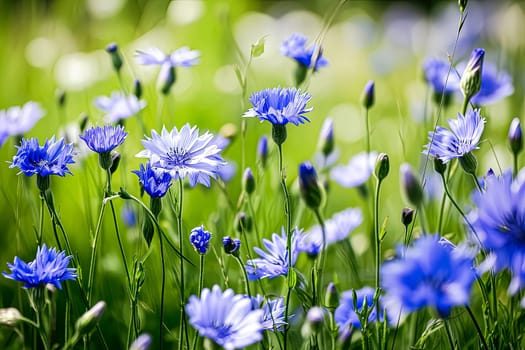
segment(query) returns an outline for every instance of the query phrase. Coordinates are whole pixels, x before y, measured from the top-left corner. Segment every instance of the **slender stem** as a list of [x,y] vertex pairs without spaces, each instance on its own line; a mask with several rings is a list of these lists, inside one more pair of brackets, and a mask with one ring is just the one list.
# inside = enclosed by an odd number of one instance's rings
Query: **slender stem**
[[[379,224],[379,202],[381,185],[382,181],[379,179],[377,179],[376,189],[374,199],[374,231],[375,243],[375,285],[376,293],[378,293],[380,289],[380,274],[381,252],[381,242]],[[378,343],[378,347],[381,348],[380,340],[380,331],[379,327],[380,321],[380,311],[379,304],[377,301],[375,306],[376,310],[376,323]]]
[[[204,254],[200,254],[199,265],[199,281],[198,296],[200,299],[201,292],[203,288],[204,272],[204,259],[205,255]],[[194,336],[192,349],[195,350],[197,344],[198,336],[198,331],[196,331]]]
[[518,153],[513,153],[513,177],[515,178],[517,175],[519,169],[518,166]]
[[317,299],[319,300],[314,300],[315,305],[321,305],[321,301],[320,292],[322,288],[323,284],[323,276],[325,268],[326,258],[325,260],[326,252],[326,230],[325,226],[324,221],[318,208],[314,210],[316,218],[318,222],[321,227],[322,237],[322,243],[321,250],[319,256],[319,269],[315,272],[317,272]]
[[467,304],[466,309],[474,325],[482,343],[484,348],[487,350],[489,349],[488,345],[481,329],[470,307]]
[[87,290],[87,295],[88,303],[91,304],[92,290],[96,261],[96,252],[98,244],[99,235],[101,228],[102,220],[105,209],[106,202],[102,200],[102,204],[97,223],[97,227],[96,225],[94,240],[92,245],[92,249],[90,263],[88,279]]
[[366,139],[366,148],[367,156],[370,152],[370,148],[371,150],[370,143],[370,138],[369,121],[369,117],[368,112],[369,112],[368,108],[364,108],[365,123],[366,131],[365,137]]
[[470,174],[477,188],[480,192],[483,192],[483,189],[479,183],[479,182],[475,174],[471,173]]
[[238,263],[240,268],[242,271],[244,276],[246,292],[249,297],[253,296],[252,295],[250,289],[248,276],[245,268],[239,256],[234,255],[235,258]]
[[443,222],[444,211],[447,194],[444,192],[443,193],[440,206],[440,210],[438,220],[438,230],[437,232],[441,234],[442,230]]
[[[184,294],[185,288],[184,279],[184,270],[183,247],[182,220],[183,202],[183,185],[182,180],[183,179],[179,178],[179,193],[178,204],[177,221],[179,237],[180,264],[180,318],[181,322],[179,330],[179,349],[182,349],[183,341],[183,330],[185,330],[187,336],[186,321],[185,310],[184,306],[185,298]],[[186,348],[190,349],[189,348],[189,340],[186,335]]]
[[38,246],[41,246],[42,244],[43,231],[44,219],[44,214],[45,198],[45,194],[41,192],[40,194],[41,202],[40,213],[39,224],[38,237],[37,235]]
[[469,99],[468,99],[465,97],[463,101],[462,110],[462,115],[465,115],[468,107]]
[[451,330],[448,321],[444,319],[442,319],[449,343],[451,350],[455,350],[456,349]]
[[165,270],[165,261],[162,236],[159,231],[158,238],[159,236],[159,245],[161,261],[161,296],[160,305],[159,328],[159,349],[163,349],[163,330],[164,308],[165,286],[166,275]]

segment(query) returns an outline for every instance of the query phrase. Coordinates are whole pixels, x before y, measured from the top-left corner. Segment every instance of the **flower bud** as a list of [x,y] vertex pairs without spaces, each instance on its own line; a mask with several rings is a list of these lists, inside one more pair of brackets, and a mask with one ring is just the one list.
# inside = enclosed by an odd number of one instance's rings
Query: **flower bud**
[[517,155],[522,151],[523,147],[522,131],[520,122],[519,118],[514,118],[511,123],[509,130],[509,132],[508,137],[511,149],[514,155]]
[[379,181],[381,181],[385,178],[386,178],[389,172],[389,159],[388,155],[384,153],[380,153],[376,161],[375,169],[374,173],[376,177]]
[[314,306],[309,309],[307,314],[306,319],[301,329],[301,333],[304,338],[306,338],[312,335],[316,334],[320,332],[323,326],[324,320],[324,314],[323,309],[317,306]]
[[434,168],[437,173],[441,175],[444,175],[447,165],[440,159],[436,157],[435,159],[434,157]]
[[253,225],[252,219],[250,216],[243,212],[239,212],[236,216],[234,223],[234,228],[235,228],[237,232],[242,233],[243,231],[246,232],[251,232],[252,228],[252,223]]
[[244,173],[243,175],[243,179],[242,183],[244,191],[249,194],[251,194],[255,191],[255,187],[256,185],[252,170],[248,167],[249,168],[246,168]]
[[321,131],[319,141],[319,147],[322,154],[326,157],[332,153],[334,149],[334,144],[333,125],[333,121],[331,118],[327,118],[324,122]]
[[110,170],[111,174],[115,173],[118,168],[121,159],[121,155],[119,152],[115,151],[114,151],[112,152],[111,153],[111,157],[112,163],[109,170]]
[[64,90],[60,89],[56,91],[56,99],[57,103],[60,108],[64,107],[66,99],[66,93]]
[[257,151],[257,159],[259,159],[260,163],[263,168],[266,166],[268,155],[268,140],[266,136],[262,136],[259,140],[258,142]]
[[458,5],[461,13],[463,13],[464,12],[468,2],[468,0],[458,0]]
[[119,53],[118,46],[116,43],[111,43],[106,47],[106,51],[110,54],[113,66],[113,67],[118,74],[123,64],[122,59]]
[[162,94],[168,95],[172,87],[176,80],[176,75],[174,67],[168,64],[163,64],[161,67],[158,78],[157,85]]
[[460,84],[461,90],[466,100],[470,100],[472,97],[478,93],[481,87],[482,72],[485,50],[481,48],[478,48],[473,51],[461,78]]
[[189,239],[191,244],[192,244],[197,253],[203,255],[207,253],[208,248],[211,237],[211,233],[204,229],[203,225],[192,229]]
[[401,217],[401,221],[405,227],[407,227],[412,223],[415,210],[411,208],[406,207],[402,209]]
[[87,125],[87,123],[89,119],[89,117],[87,113],[82,113],[79,118],[80,119],[79,124],[79,129],[82,134],[84,132]]
[[363,90],[361,96],[361,103],[364,108],[369,109],[374,105],[375,99],[375,85],[374,81],[370,80],[371,81],[368,81]]
[[241,243],[240,239],[232,239],[231,237],[227,236],[223,238],[223,244],[224,250],[226,254],[230,254],[238,257],[240,248]]
[[135,79],[133,83],[133,92],[137,99],[140,99],[143,93],[142,85],[140,81],[141,80]]
[[76,328],[76,332],[80,335],[86,335],[90,333],[95,328],[99,321],[106,307],[106,303],[103,301],[99,301],[90,309],[83,314],[77,321],[75,326]]
[[460,165],[467,174],[470,174],[475,175],[478,163],[476,157],[470,152],[469,152],[460,157],[459,160]]
[[135,340],[131,345],[129,349],[130,350],[148,350],[152,342],[151,336],[150,335],[145,333],[146,334],[142,334],[138,337]]
[[285,141],[287,137],[287,130],[285,125],[279,124],[272,124],[272,138],[274,142],[278,145],[282,145]]
[[333,282],[330,282],[327,287],[326,289],[325,300],[325,306],[330,309],[336,309],[339,304],[339,294],[335,285]]
[[322,202],[323,198],[323,191],[322,187],[319,183],[315,169],[309,161],[305,161],[299,165],[299,187],[301,195],[307,206],[313,209],[319,208]]
[[0,326],[15,327],[18,323],[21,320],[22,316],[18,309],[14,308],[10,307],[12,308],[1,308],[0,311]]
[[420,183],[409,164],[405,163],[400,166],[400,172],[401,186],[408,201],[416,207],[420,207],[423,203],[423,191]]

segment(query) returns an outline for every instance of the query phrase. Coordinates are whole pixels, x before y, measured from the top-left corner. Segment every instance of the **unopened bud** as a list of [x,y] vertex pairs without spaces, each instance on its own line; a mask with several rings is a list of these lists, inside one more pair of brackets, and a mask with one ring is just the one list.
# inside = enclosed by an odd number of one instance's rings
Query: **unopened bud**
[[335,285],[333,282],[330,282],[327,287],[325,297],[325,306],[330,309],[335,309],[339,304],[339,294]]
[[401,188],[402,188],[407,199],[410,203],[419,208],[423,203],[423,191],[420,183],[409,164],[405,163],[401,165],[400,170]]
[[129,349],[130,350],[148,350],[152,342],[151,336],[148,334],[143,334],[138,337],[135,340],[131,345]]
[[322,202],[323,198],[323,188],[319,183],[315,169],[309,161],[305,161],[299,165],[299,187],[301,195],[307,206],[313,209],[319,208]]
[[266,165],[268,157],[268,140],[266,136],[262,136],[259,140],[257,148],[257,158],[258,158],[260,162],[263,169]]
[[333,121],[331,118],[327,118],[324,122],[321,131],[319,141],[319,147],[322,154],[326,157],[332,153],[334,149],[334,138]]
[[158,78],[158,80],[157,84],[159,89],[164,95],[168,95],[172,87],[176,80],[176,76],[175,69],[174,67],[168,64],[163,64],[161,67]]
[[374,105],[375,99],[375,85],[374,81],[370,80],[371,81],[368,81],[363,90],[361,96],[361,103],[364,108],[369,109]]
[[80,119],[79,124],[79,128],[81,133],[83,133],[84,132],[87,125],[87,123],[89,119],[89,117],[87,113],[82,113],[79,118]]
[[133,83],[133,92],[137,99],[140,99],[143,93],[142,84],[139,79],[135,79]]
[[117,73],[119,72],[123,64],[122,59],[119,53],[118,46],[116,43],[111,43],[106,47],[106,51],[110,54],[112,62],[113,67]]
[[414,209],[406,207],[402,209],[401,217],[401,221],[405,227],[407,227],[412,223],[414,214]]
[[485,50],[481,48],[478,48],[473,51],[465,69],[462,75],[460,83],[461,90],[466,100],[470,100],[472,97],[478,93],[481,87],[482,73]]
[[15,327],[18,323],[21,320],[22,316],[18,309],[14,308],[10,307],[12,308],[4,308],[0,309],[0,325],[10,327]]
[[517,155],[522,151],[523,147],[522,131],[520,122],[519,118],[514,118],[511,123],[509,130],[509,132],[508,137],[511,149],[514,155]]
[[64,107],[66,99],[66,92],[63,90],[60,89],[56,91],[56,97],[57,103],[60,108]]
[[442,175],[445,173],[447,165],[440,159],[436,157],[435,159],[434,157],[434,168],[437,173],[441,175]]
[[226,254],[230,254],[238,257],[241,243],[242,242],[238,239],[232,239],[231,237],[227,236],[223,238],[223,244],[224,250]]
[[314,306],[309,309],[307,314],[306,319],[301,329],[301,333],[304,338],[306,338],[312,335],[316,334],[320,332],[323,326],[324,320],[324,313],[323,309],[317,306]]
[[469,0],[458,0],[458,5],[461,13],[463,13],[465,11],[468,1]]
[[121,159],[121,155],[119,152],[115,151],[114,150],[111,154],[112,163],[109,170],[110,170],[111,174],[115,173],[118,168]]
[[92,308],[87,311],[77,320],[76,325],[76,330],[79,335],[86,335],[90,333],[94,330],[100,319],[106,307],[106,303],[103,301],[98,301]]
[[243,212],[239,212],[236,216],[234,223],[234,227],[238,233],[246,232],[251,232],[253,224],[252,219],[250,216]]
[[386,178],[389,173],[389,159],[388,155],[384,153],[380,153],[376,161],[375,169],[374,173],[376,177],[379,181],[381,181],[385,178]]
[[242,183],[244,191],[249,194],[252,194],[255,190],[256,183],[251,168],[246,168],[243,177]]

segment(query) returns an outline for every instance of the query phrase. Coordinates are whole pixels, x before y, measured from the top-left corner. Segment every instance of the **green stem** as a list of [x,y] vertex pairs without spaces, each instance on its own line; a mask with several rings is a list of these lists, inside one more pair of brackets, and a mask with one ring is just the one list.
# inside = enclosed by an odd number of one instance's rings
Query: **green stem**
[[444,211],[446,199],[447,194],[444,192],[443,193],[440,206],[440,210],[438,220],[438,231],[436,231],[440,234],[442,233],[443,221]]
[[[204,254],[200,254],[199,267],[199,281],[198,296],[200,299],[200,295],[203,288],[204,266],[204,259],[205,255]],[[198,337],[198,331],[196,331],[194,336],[192,349],[195,350],[196,348]]]
[[97,227],[96,225],[94,240],[92,245],[92,249],[90,263],[87,288],[86,294],[87,293],[88,304],[91,304],[92,296],[92,288],[94,279],[94,275],[96,263],[96,252],[98,244],[100,229],[101,231],[102,220],[105,209],[106,202],[102,200],[102,204],[97,223]]
[[513,177],[515,178],[517,175],[519,169],[518,166],[518,155],[517,153],[513,153]]
[[466,309],[474,325],[482,343],[484,348],[487,350],[489,349],[488,345],[481,329],[470,307],[467,304]]
[[240,268],[242,271],[244,276],[246,292],[249,297],[253,296],[252,295],[250,289],[248,276],[245,268],[239,256],[235,255],[233,255],[238,263]]
[[[381,252],[381,242],[379,224],[379,201],[381,185],[382,181],[378,179],[377,181],[374,199],[374,221],[375,253],[375,285],[377,294],[380,290],[380,274]],[[379,327],[380,321],[380,311],[379,304],[380,303],[376,302],[376,322],[378,343],[378,347],[381,348],[380,341]]]
[[179,342],[179,349],[182,349],[183,345],[183,335],[185,331],[186,348],[189,349],[189,340],[187,335],[186,318],[184,305],[185,299],[184,293],[185,291],[185,287],[183,249],[182,219],[183,203],[183,185],[182,180],[183,179],[179,178],[179,195],[178,202],[177,223],[179,236],[180,266],[180,315]]
[[325,226],[324,221],[318,208],[314,209],[314,213],[318,222],[321,227],[322,237],[322,243],[321,250],[319,254],[319,269],[316,270],[317,276],[316,275],[317,285],[317,300],[314,300],[314,305],[321,305],[321,299],[320,292],[323,286],[323,275],[325,268],[326,258],[325,260],[326,252],[326,230]]
[[462,115],[464,116],[466,113],[468,107],[469,99],[465,98],[464,99],[462,107]]
[[451,350],[455,350],[456,349],[451,330],[448,321],[444,319],[442,319],[449,343]]
[[[162,236],[159,231],[158,238],[159,236],[159,245],[161,261],[161,297],[160,304],[159,327],[159,348],[162,350],[163,346],[163,330],[164,308],[165,286],[166,275],[165,270],[165,260],[164,253]],[[181,245],[182,248],[182,242]]]
[[370,152],[370,148],[371,150],[370,143],[370,136],[369,123],[369,119],[368,112],[369,112],[368,108],[364,108],[365,123],[366,131],[365,137],[366,139],[366,148],[367,156]]
[[39,224],[38,237],[37,235],[38,246],[41,246],[42,244],[43,231],[44,219],[44,214],[45,198],[45,194],[41,192],[40,194],[41,202],[40,213]]

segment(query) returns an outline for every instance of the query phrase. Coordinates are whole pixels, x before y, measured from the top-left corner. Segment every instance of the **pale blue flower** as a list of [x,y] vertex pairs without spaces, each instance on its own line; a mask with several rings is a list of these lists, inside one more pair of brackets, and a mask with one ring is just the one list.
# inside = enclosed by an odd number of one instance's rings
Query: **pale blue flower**
[[122,126],[106,125],[102,127],[98,126],[86,130],[84,134],[79,136],[86,144],[91,150],[95,152],[100,154],[110,152],[117,147],[123,143],[128,134]]
[[365,184],[373,173],[378,154],[374,150],[368,154],[364,152],[359,153],[349,160],[348,164],[336,166],[330,171],[330,177],[339,184],[344,187],[357,187]]
[[199,63],[200,52],[195,50],[191,50],[187,47],[182,47],[174,51],[170,54],[166,54],[159,49],[154,47],[152,47],[143,51],[138,49],[136,53],[137,63],[145,65],[168,65],[174,67],[180,66],[183,67],[190,67]]
[[445,60],[433,58],[428,58],[423,65],[425,79],[432,88],[433,92],[440,97],[442,94],[449,95],[459,90],[460,84],[460,78],[455,69]]
[[97,97],[94,102],[94,105],[101,110],[106,113],[105,118],[106,123],[115,123],[128,118],[136,114],[146,107],[146,102],[138,99],[135,95],[124,95],[122,92],[116,91],[112,93],[110,97],[104,96]]
[[[301,34],[297,33],[293,34],[287,39],[282,43],[280,50],[283,55],[291,58],[297,61],[298,63],[307,68],[312,68],[314,65],[314,72],[320,68],[328,65],[328,61],[323,57],[321,49],[319,50],[317,45],[313,45],[307,48],[306,46],[307,42],[307,38]],[[315,64],[311,61],[318,50],[318,55]]]

